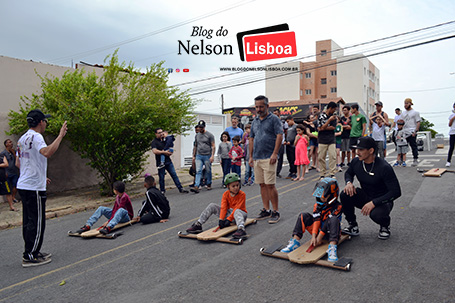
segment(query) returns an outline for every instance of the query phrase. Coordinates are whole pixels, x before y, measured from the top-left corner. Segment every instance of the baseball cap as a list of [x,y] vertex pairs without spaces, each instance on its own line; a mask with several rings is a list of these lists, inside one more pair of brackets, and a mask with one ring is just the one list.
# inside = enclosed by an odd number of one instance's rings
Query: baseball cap
[[412,99],[411,98],[407,98],[403,101],[406,103],[411,103],[409,104],[413,105]]
[[374,104],[377,105],[383,106],[383,103],[380,101],[378,101]]
[[27,116],[27,121],[40,123],[39,122],[41,121],[51,117],[51,115],[47,114],[45,115],[42,111],[38,109],[34,109],[29,112]]
[[357,144],[357,145],[352,146],[353,148],[358,149],[365,149],[376,148],[376,144],[375,140],[371,137],[367,136],[368,137],[362,137],[358,139]]
[[200,120],[197,125],[197,127],[200,127],[205,128],[206,124],[204,120]]

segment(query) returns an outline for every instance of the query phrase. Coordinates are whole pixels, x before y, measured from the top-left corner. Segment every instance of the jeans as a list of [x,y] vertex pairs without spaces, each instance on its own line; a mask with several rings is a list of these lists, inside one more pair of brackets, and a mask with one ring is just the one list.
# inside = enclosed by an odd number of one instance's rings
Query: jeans
[[455,144],[455,135],[450,135],[449,144],[449,149],[448,153],[447,162],[451,163],[452,155],[454,150]]
[[249,162],[247,161],[245,161],[245,183],[248,183],[249,178],[251,177],[251,184],[253,184],[255,179],[254,171],[254,167],[249,165]]
[[201,182],[202,176],[202,171],[204,166],[205,166],[206,174],[206,184],[207,186],[211,186],[212,182],[212,175],[211,168],[210,155],[196,155],[196,174],[195,187],[199,187]]
[[[223,174],[223,178],[222,183],[224,184],[225,177],[231,170],[231,159],[227,158],[229,159],[221,159],[221,162]],[[203,174],[202,179],[204,176]]]
[[158,170],[159,179],[160,191],[165,192],[165,171],[167,170],[169,174],[173,180],[177,188],[180,190],[182,189],[182,186],[176,173],[174,166],[172,162],[168,162],[170,163],[166,163],[164,167]]
[[232,165],[231,168],[232,173],[237,173],[239,176],[240,181],[241,179],[241,166],[237,165]]
[[406,138],[408,143],[411,148],[413,156],[413,157],[415,160],[418,159],[418,151],[417,147],[416,138],[418,136],[412,136],[412,135]]
[[[165,155],[161,155],[160,157],[160,161],[161,163],[165,163]],[[173,153],[174,151],[175,150],[171,148],[167,150],[164,151],[168,151]]]
[[[101,205],[87,221],[86,225],[93,226],[93,224],[97,222],[97,220],[103,216],[107,218],[108,219],[110,219],[112,215],[112,209],[107,207],[102,206]],[[112,228],[119,223],[125,223],[130,221],[130,218],[128,214],[128,211],[123,208],[119,208],[116,212],[114,216],[110,221],[107,226],[111,228]]]
[[297,168],[295,164],[294,165],[295,159],[295,146],[293,145],[287,145],[286,148],[286,153],[289,164],[289,174],[291,175],[295,175],[297,172]]

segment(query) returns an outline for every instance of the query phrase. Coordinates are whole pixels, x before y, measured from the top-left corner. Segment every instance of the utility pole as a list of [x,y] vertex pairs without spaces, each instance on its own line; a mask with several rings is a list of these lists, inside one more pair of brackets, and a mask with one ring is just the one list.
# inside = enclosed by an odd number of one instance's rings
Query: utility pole
[[222,108],[221,114],[225,113],[224,112],[224,97],[222,93],[221,95],[221,110]]

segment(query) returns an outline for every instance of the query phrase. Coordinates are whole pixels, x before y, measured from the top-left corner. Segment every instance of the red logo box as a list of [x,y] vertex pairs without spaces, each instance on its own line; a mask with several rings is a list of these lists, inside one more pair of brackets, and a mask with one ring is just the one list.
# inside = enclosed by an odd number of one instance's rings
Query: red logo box
[[296,45],[295,32],[288,32],[266,34],[245,36],[243,37],[245,58],[247,62],[263,60],[267,60],[280,58],[293,57],[297,56],[297,49]]

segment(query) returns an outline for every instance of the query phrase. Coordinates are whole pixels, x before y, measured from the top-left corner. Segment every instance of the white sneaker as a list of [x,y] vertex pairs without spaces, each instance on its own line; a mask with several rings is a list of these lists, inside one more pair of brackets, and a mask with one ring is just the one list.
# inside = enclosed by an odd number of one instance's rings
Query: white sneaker
[[451,162],[447,162],[445,166],[448,167],[450,167],[451,166]]

